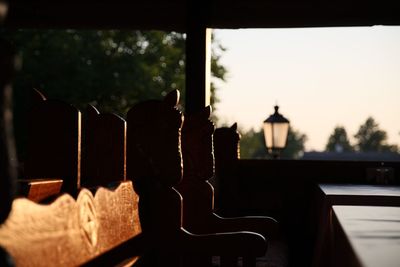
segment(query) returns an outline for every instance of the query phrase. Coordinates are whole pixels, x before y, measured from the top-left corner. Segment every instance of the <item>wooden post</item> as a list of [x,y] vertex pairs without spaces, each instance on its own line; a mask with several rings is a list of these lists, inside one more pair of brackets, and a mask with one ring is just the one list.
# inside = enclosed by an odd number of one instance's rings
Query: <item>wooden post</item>
[[191,114],[199,112],[206,106],[210,104],[210,87],[211,65],[211,39],[212,29],[206,27],[206,20],[208,12],[208,1],[203,2],[195,1],[188,1],[188,9],[187,13],[188,19],[186,35],[186,87],[185,108],[186,114]]
[[15,147],[12,123],[13,118],[12,105],[12,87],[11,83],[16,69],[16,62],[15,53],[9,43],[5,39],[0,39],[0,224],[6,219],[11,208],[11,204],[13,199],[15,186],[15,181],[17,177],[17,157]]

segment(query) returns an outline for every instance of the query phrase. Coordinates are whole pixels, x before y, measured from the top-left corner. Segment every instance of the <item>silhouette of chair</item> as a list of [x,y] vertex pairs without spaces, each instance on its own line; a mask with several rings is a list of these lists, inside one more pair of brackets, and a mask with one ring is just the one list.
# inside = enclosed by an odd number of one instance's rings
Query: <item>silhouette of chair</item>
[[[206,107],[203,111],[197,114],[185,117],[182,132],[182,143],[183,163],[184,169],[182,182],[177,187],[178,191],[183,195],[183,226],[190,231],[197,234],[211,233],[216,232],[225,232],[248,231],[259,233],[267,239],[276,236],[278,229],[277,221],[272,218],[259,216],[249,217],[224,218],[217,215],[214,211],[214,189],[208,180],[213,177],[214,173],[213,137],[214,129],[214,125],[210,119],[211,107]],[[235,259],[224,259],[230,262],[235,261]],[[253,259],[244,259],[247,261],[255,260]]]
[[[127,177],[133,181],[140,198],[139,205],[139,211],[143,234],[148,238],[151,245],[150,251],[143,262],[147,266],[194,266],[211,266],[210,257],[215,255],[226,256],[242,256],[248,257],[264,256],[266,249],[266,243],[264,238],[259,234],[247,232],[193,234],[182,227],[182,197],[173,187],[182,180],[182,162],[180,144],[180,135],[183,119],[183,115],[176,108],[179,98],[179,91],[175,90],[168,94],[163,101],[150,100],[140,103],[132,108],[128,113],[127,120],[128,127],[127,132]],[[245,263],[245,266],[255,266],[250,263]]]
[[81,174],[82,186],[89,187],[100,185],[104,186],[117,181],[126,181],[126,121],[117,115],[109,113],[100,113],[93,105],[88,105],[84,114],[82,122],[82,153]]

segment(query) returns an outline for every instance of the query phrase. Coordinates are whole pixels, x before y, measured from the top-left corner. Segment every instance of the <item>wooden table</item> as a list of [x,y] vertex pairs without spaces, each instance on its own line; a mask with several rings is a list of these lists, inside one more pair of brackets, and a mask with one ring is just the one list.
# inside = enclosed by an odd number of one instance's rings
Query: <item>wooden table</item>
[[317,190],[315,204],[316,202],[316,218],[313,223],[317,223],[316,236],[316,242],[313,261],[313,266],[330,266],[332,260],[330,257],[330,248],[332,244],[329,242],[332,229],[332,205],[339,205],[388,206],[395,206],[400,207],[400,186],[372,185],[338,184],[319,184]]
[[333,214],[332,219],[333,227],[332,252],[333,266],[352,266],[375,267],[396,267],[400,266],[400,207],[364,206],[333,206]]
[[400,186],[372,185],[365,185],[343,184],[320,184],[319,187],[320,193],[323,199],[329,206],[334,205],[365,205],[382,206],[380,205],[389,206],[400,206]]

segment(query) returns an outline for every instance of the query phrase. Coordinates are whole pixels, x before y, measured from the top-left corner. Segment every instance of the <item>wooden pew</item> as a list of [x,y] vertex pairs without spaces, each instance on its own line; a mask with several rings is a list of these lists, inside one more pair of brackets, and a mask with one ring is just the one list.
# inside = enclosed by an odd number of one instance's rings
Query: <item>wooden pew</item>
[[[14,200],[11,213],[7,220],[0,228],[0,246],[4,247],[11,255],[17,266],[47,266],[51,265],[62,266],[76,266],[84,263],[107,251],[140,233],[140,226],[137,215],[137,206],[135,206],[135,195],[130,182],[124,182],[113,189],[100,187],[93,192],[82,188],[76,198],[68,194],[63,194],[48,204],[41,204],[35,203],[25,198],[18,198]],[[131,255],[136,255],[133,250]]]
[[[176,187],[183,197],[183,226],[190,231],[197,234],[224,232],[249,231],[258,233],[264,236],[268,240],[277,236],[278,232],[278,225],[277,221],[269,217],[256,216],[248,217],[225,218],[218,215],[214,212],[214,189],[208,180],[214,176],[213,134],[214,132],[214,125],[210,119],[211,107],[206,107],[203,111],[197,114],[189,116],[185,116],[182,132],[183,174],[183,181]],[[237,259],[221,259],[224,261],[237,261]],[[255,260],[253,259],[243,259],[247,261]]]
[[[139,208],[141,222],[144,234],[148,236],[153,246],[150,253],[144,258],[150,266],[193,266],[197,262],[204,264],[210,256],[238,256],[253,257],[265,255],[266,247],[265,239],[259,234],[248,232],[193,234],[182,226],[182,197],[174,188],[182,179],[182,162],[180,146],[180,135],[183,119],[183,115],[176,108],[179,98],[179,91],[173,91],[167,95],[163,101],[152,100],[141,103],[133,107],[128,113],[127,121],[128,125],[127,139],[127,177],[133,180],[136,189],[140,197]],[[246,262],[247,266],[253,266],[254,262]]]
[[[124,181],[124,177],[114,176],[108,180],[108,185],[91,181],[87,183],[91,185],[90,190],[80,186],[80,167],[81,153],[80,131],[81,127],[80,114],[78,110],[59,101],[51,101],[45,100],[32,110],[32,118],[33,136],[41,143],[37,144],[30,143],[30,157],[37,165],[29,165],[28,172],[33,176],[45,178],[61,176],[68,186],[64,189],[70,192],[59,195],[39,204],[25,198],[18,198],[13,201],[11,212],[4,224],[0,226],[0,244],[11,256],[17,266],[75,266],[85,264],[90,265],[93,261],[101,265],[132,264],[143,251],[140,223],[138,213],[138,196],[135,192],[131,181]],[[121,143],[123,148],[116,146],[109,147],[111,155],[116,155],[111,151],[122,151],[122,158],[125,158],[124,135]],[[96,129],[98,136],[107,136],[110,132],[102,133],[110,128],[101,127]],[[105,153],[98,153],[96,160],[102,163],[109,154]],[[122,255],[115,249],[122,246],[130,248]],[[47,154],[54,151],[53,158]],[[47,166],[46,161],[54,166]],[[102,142],[100,138],[95,141]],[[111,169],[119,169],[112,166]]]

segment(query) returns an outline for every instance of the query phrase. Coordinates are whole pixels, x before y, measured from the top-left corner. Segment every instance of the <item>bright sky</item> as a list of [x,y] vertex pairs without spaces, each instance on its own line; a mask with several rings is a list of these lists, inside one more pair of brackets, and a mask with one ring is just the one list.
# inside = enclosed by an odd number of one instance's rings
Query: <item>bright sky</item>
[[289,119],[294,129],[306,134],[308,138],[306,150],[323,150],[329,137],[336,125],[344,125],[351,140],[361,124],[371,115],[378,123],[381,129],[387,131],[389,143],[400,144],[400,27],[378,27],[330,28],[215,30],[214,35],[227,50],[222,55],[221,62],[229,71],[226,83],[217,83],[219,89],[217,93],[221,101],[217,106],[216,111],[221,123],[226,124],[237,122],[239,127],[246,130],[253,128],[259,130],[263,120],[273,113],[273,107],[277,101],[283,115]]

